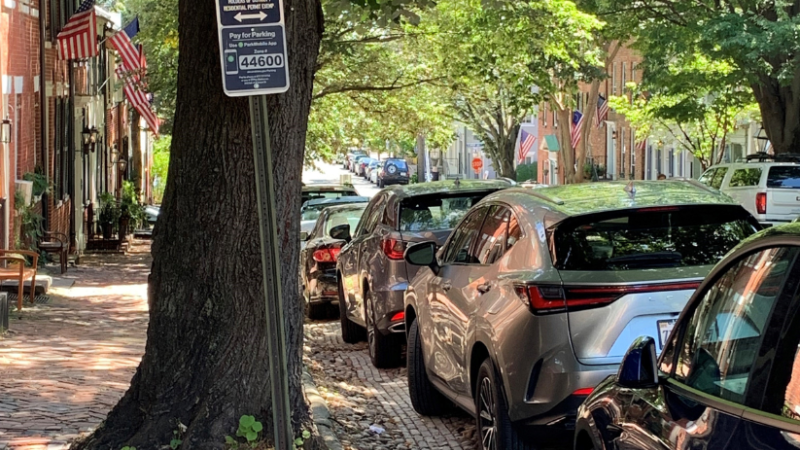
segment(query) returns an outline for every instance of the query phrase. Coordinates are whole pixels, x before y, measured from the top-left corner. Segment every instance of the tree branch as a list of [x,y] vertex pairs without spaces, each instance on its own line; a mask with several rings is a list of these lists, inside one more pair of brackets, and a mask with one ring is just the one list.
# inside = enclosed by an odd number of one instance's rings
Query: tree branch
[[359,85],[360,84],[348,85],[336,85],[328,86],[324,88],[316,94],[313,95],[312,99],[318,99],[328,95],[347,92],[373,92],[397,90],[434,82],[443,79],[443,77],[422,79],[407,83],[400,83],[399,78],[390,84],[385,86]]

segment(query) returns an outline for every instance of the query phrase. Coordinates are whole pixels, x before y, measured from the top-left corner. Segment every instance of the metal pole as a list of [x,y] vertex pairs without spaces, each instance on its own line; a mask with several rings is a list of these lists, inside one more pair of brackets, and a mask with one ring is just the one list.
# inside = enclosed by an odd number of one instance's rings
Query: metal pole
[[292,449],[293,438],[289,400],[285,330],[283,314],[283,307],[277,233],[274,187],[272,181],[272,157],[270,141],[266,95],[249,97],[256,181],[256,188],[259,219],[263,278],[266,306],[268,355],[269,359],[274,433],[274,448],[281,450]]

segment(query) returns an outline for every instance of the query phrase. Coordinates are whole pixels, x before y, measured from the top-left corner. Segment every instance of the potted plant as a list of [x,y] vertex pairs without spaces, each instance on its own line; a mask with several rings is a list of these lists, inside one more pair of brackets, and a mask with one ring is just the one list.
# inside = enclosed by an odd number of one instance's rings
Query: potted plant
[[126,240],[131,224],[133,224],[134,229],[139,223],[143,215],[143,209],[138,200],[134,184],[128,180],[123,183],[122,195],[119,208],[120,212],[119,219],[120,240]]
[[100,195],[100,208],[99,221],[102,231],[103,239],[107,240],[111,239],[115,225],[119,219],[119,210],[115,199],[113,195],[107,192]]

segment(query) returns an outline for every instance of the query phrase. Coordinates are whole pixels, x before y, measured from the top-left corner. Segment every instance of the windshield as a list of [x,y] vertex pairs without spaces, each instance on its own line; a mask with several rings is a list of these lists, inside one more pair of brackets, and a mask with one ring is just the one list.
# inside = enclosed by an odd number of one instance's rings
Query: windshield
[[414,197],[403,200],[400,207],[400,231],[432,231],[445,230],[454,228],[469,209],[484,197],[491,192],[487,192],[448,196],[440,194]]
[[624,270],[711,265],[718,263],[721,258],[743,239],[757,231],[751,217],[740,206],[714,206],[668,207],[623,211],[582,216],[566,222],[555,230],[556,265],[558,269],[587,271],[610,270]]
[[769,169],[767,184],[767,188],[800,189],[800,166],[774,166]]
[[[310,200],[319,199],[337,199],[343,197],[353,196],[357,196],[357,193],[353,190],[347,191],[342,190],[338,191],[327,191],[319,192],[307,191],[302,193],[302,202],[304,203]],[[328,204],[327,206],[332,206]]]
[[358,199],[360,200],[347,201],[343,200],[342,201],[333,203],[327,202],[318,203],[307,205],[303,207],[301,216],[303,221],[310,220],[316,220],[319,216],[322,210],[328,207],[347,204],[352,203],[366,203],[366,201]]
[[356,227],[363,213],[365,208],[358,209],[346,210],[329,215],[324,230],[324,236],[330,236],[330,230],[334,227],[345,224],[349,224],[351,230],[355,230]]

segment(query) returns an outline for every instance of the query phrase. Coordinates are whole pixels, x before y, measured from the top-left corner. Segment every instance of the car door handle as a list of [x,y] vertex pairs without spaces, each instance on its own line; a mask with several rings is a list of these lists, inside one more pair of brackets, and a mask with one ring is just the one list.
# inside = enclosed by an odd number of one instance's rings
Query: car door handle
[[449,291],[452,287],[452,282],[449,280],[445,280],[444,282],[443,280],[441,287],[443,291]]
[[489,282],[482,284],[477,286],[477,291],[478,289],[479,293],[484,294],[490,291],[491,290],[491,286]]

